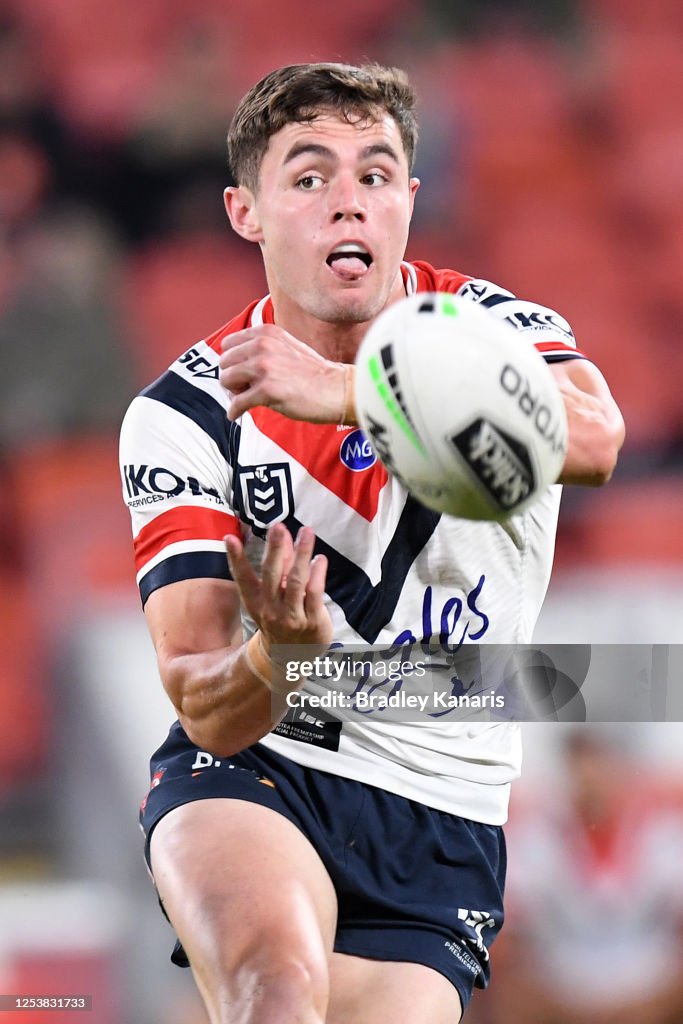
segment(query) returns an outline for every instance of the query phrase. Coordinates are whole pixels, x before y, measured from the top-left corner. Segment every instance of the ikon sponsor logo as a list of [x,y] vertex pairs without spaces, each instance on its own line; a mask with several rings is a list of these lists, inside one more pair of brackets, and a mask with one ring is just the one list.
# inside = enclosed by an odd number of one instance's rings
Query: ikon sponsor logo
[[341,443],[339,452],[341,462],[349,469],[355,472],[359,472],[371,467],[376,461],[376,456],[368,440],[359,428],[344,436]]
[[223,504],[223,500],[217,490],[202,484],[193,476],[182,476],[167,467],[129,464],[124,467],[124,481],[131,508],[177,496],[186,492],[196,496],[204,495],[210,497],[219,504]]
[[527,311],[517,308],[504,319],[518,330],[545,330],[554,329],[570,339],[574,337],[568,322],[558,315],[546,309]]

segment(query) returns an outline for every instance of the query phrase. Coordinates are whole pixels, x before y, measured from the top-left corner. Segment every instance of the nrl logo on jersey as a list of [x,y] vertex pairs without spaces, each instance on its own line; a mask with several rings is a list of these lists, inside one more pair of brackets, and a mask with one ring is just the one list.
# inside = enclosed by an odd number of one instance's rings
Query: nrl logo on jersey
[[293,500],[290,470],[286,463],[238,467],[238,479],[237,488],[244,518],[255,526],[265,529],[274,523],[286,520],[293,508]]

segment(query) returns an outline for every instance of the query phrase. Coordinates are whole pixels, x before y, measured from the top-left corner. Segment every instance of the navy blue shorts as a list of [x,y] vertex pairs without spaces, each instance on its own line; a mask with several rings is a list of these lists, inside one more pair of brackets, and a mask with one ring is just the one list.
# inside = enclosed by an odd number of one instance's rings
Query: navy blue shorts
[[[385,961],[405,961],[425,964],[447,977],[458,990],[464,1010],[475,986],[485,988],[489,979],[489,947],[503,924],[503,893],[506,859],[503,829],[442,812],[363,783],[299,765],[258,744],[234,756],[217,760],[193,745],[177,722],[151,761],[152,786],[141,807],[141,823],[146,836],[145,852],[149,864],[149,841],[154,826],[170,809],[197,800],[220,797],[242,799],[272,808],[292,821],[311,842],[327,869],[338,896],[338,922],[335,951]],[[179,943],[172,958],[177,964],[188,965]]]

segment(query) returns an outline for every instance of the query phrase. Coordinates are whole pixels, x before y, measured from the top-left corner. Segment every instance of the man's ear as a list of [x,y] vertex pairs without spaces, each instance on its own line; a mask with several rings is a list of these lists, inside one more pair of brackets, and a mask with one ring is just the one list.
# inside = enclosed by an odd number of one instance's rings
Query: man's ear
[[409,191],[410,217],[412,218],[416,193],[419,188],[421,183],[419,179],[415,177],[411,177],[409,183]]
[[246,186],[232,186],[226,188],[224,192],[224,200],[226,211],[232,227],[237,234],[248,241],[263,242],[263,236],[253,194]]

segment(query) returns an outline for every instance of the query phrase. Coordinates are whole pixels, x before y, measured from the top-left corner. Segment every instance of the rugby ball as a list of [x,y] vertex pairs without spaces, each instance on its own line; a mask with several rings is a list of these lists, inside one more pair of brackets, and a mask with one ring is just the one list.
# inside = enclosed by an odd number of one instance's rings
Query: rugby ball
[[473,301],[444,293],[419,293],[393,304],[377,318],[362,341],[356,360],[355,397],[359,423],[381,463],[421,502],[433,510],[468,519],[502,521],[527,509],[560,474],[567,450],[567,419],[559,389],[547,364],[528,339]]

